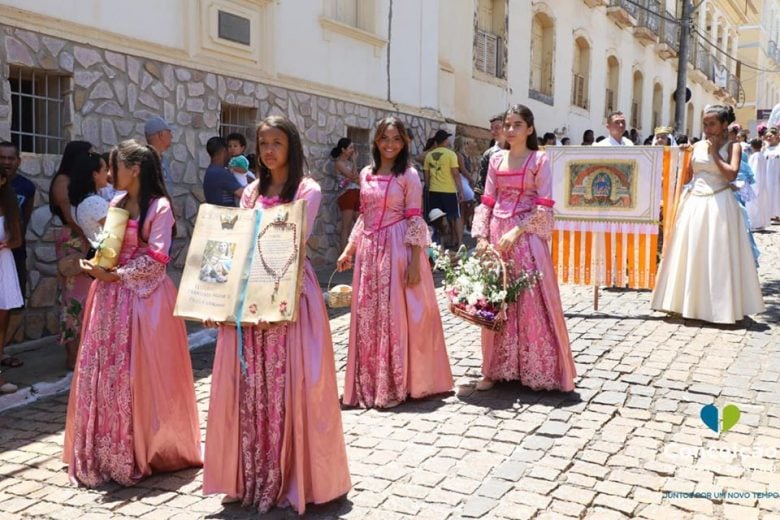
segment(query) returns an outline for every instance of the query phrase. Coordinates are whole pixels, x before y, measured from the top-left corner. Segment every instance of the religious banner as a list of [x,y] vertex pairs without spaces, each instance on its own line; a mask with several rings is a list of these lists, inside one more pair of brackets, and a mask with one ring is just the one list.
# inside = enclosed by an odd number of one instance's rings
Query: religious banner
[[674,206],[680,149],[669,147],[635,146],[631,147],[549,147],[545,150],[550,160],[555,208],[555,228],[552,239],[552,258],[560,282],[587,285],[600,285],[648,289],[654,286],[658,260],[659,231],[662,222],[661,207],[665,212]]
[[261,321],[272,322],[296,321],[303,273],[305,249],[305,201],[297,201],[264,209],[241,209],[204,204],[200,206],[182,277],[174,314],[185,319],[236,323],[255,324]]

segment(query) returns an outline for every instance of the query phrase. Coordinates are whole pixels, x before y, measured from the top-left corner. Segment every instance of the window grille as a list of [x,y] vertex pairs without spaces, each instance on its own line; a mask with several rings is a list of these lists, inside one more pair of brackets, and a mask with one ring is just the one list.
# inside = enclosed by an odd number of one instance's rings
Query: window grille
[[247,154],[255,152],[257,113],[255,108],[224,104],[224,102],[221,107],[219,133],[225,140],[230,133],[239,133],[245,136],[247,140]]
[[40,154],[61,154],[66,140],[64,129],[68,121],[65,120],[65,97],[69,90],[69,78],[39,70],[21,68],[10,66],[9,82],[11,89],[11,139],[21,151]]
[[369,164],[372,162],[371,156],[370,135],[370,131],[367,129],[355,127],[347,127],[347,136],[352,142],[357,153],[356,162],[359,168]]

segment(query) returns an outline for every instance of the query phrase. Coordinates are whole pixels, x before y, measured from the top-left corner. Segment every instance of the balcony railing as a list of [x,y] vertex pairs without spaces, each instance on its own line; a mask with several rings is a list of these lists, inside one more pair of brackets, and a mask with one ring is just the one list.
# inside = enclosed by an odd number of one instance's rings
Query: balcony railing
[[776,41],[770,41],[768,48],[768,53],[771,58],[776,62],[780,63],[780,48]]
[[648,28],[655,36],[660,34],[661,19],[659,14],[662,10],[660,2],[657,0],[640,0],[637,2],[647,9],[641,9],[637,8],[638,12],[636,16],[638,21],[638,26]]
[[679,23],[673,22],[667,19],[675,19],[671,12],[665,11],[665,18],[660,18],[659,40],[658,54],[664,59],[672,58],[677,55],[679,51],[680,29]]
[[619,7],[625,10],[632,16],[637,19],[640,11],[643,11],[635,4],[640,3],[644,3],[643,0],[640,0],[636,2],[632,2],[627,0],[610,0],[609,7]]

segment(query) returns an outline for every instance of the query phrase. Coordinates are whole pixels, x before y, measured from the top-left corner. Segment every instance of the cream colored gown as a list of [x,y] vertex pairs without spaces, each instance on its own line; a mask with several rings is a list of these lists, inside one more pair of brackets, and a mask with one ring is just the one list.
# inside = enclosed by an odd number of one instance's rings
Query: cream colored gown
[[[692,159],[693,175],[692,188],[686,192],[680,204],[671,242],[662,260],[652,303],[653,310],[678,313],[687,318],[717,323],[734,323],[747,315],[763,312],[764,308],[758,277],[742,213],[725,177],[721,174],[709,153],[708,144],[702,141],[694,145]],[[720,151],[721,157],[727,157],[727,144]]]

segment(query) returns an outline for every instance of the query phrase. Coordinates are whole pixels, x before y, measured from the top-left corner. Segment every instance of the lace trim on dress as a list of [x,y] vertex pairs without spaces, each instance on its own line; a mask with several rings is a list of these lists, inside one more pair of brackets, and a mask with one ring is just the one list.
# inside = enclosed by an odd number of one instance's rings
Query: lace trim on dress
[[483,204],[480,204],[475,210],[472,223],[472,228],[471,233],[473,237],[487,239],[489,238],[489,228],[493,210],[491,205],[485,205],[485,197],[483,196],[482,200]]
[[405,245],[427,247],[430,243],[430,239],[429,230],[424,220],[419,216],[415,216],[407,219],[407,229],[404,238]]
[[545,240],[549,240],[551,238],[554,225],[554,218],[551,208],[544,206],[537,206],[535,209],[520,218],[519,225],[524,232],[534,234]]
[[151,295],[154,291],[166,277],[166,264],[160,262],[154,259],[147,253],[131,260],[116,271],[120,278],[121,283],[140,297],[145,298]]

